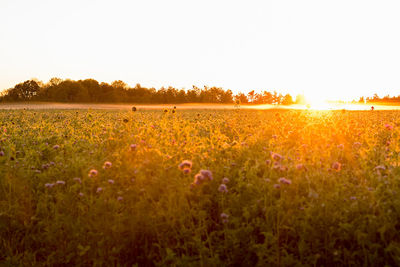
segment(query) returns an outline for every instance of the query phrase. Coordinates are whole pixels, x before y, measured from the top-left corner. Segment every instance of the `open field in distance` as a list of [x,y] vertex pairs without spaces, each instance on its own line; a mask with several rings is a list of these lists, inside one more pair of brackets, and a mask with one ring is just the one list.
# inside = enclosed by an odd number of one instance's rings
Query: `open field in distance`
[[[223,109],[258,109],[262,110],[269,109],[298,109],[303,110],[308,108],[303,105],[291,105],[287,106],[281,105],[271,105],[267,104],[259,105],[251,105],[242,104],[238,106],[231,104],[199,104],[195,103],[181,104],[150,104],[146,105],[140,104],[128,104],[124,103],[120,104],[105,104],[83,103],[59,103],[37,102],[20,103],[0,103],[0,110],[3,109],[60,109],[64,110],[69,109],[86,109],[111,110],[130,110],[134,106],[139,110],[156,110],[168,108],[172,108],[175,106],[180,109],[214,109],[218,110]],[[344,109],[349,110],[370,110],[371,105],[355,104],[326,104],[322,105],[319,105],[315,107],[311,106],[310,109],[335,110],[340,110]],[[375,110],[399,110],[400,106],[386,105],[374,105]]]

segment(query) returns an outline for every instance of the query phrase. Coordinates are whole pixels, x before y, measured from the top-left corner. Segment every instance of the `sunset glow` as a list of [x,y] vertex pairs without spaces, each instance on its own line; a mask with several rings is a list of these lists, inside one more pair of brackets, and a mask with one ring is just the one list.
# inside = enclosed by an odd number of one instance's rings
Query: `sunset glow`
[[400,71],[400,36],[396,34],[400,19],[398,12],[400,5],[398,1],[346,1],[342,0],[331,2],[313,0],[301,1],[290,0],[276,1],[204,1],[198,2],[174,0],[170,1],[80,1],[76,0],[66,1],[17,1],[5,0],[0,2],[0,60],[0,89],[7,89],[22,81],[34,78],[47,82],[52,77],[79,79],[92,78],[110,83],[115,80],[123,80],[133,87],[137,82],[147,87],[171,86],[188,89],[195,85],[219,86],[236,92],[260,91],[264,90],[306,95],[314,106],[326,99],[335,100],[351,100],[362,96],[381,95],[397,95],[400,89],[398,75]]

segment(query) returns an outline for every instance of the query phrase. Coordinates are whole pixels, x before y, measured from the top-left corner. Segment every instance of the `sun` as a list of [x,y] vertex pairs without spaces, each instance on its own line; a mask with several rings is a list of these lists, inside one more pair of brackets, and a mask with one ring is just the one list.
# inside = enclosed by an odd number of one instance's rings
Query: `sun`
[[323,98],[319,96],[306,96],[305,99],[306,104],[307,108],[317,110],[326,110],[331,108],[331,105]]

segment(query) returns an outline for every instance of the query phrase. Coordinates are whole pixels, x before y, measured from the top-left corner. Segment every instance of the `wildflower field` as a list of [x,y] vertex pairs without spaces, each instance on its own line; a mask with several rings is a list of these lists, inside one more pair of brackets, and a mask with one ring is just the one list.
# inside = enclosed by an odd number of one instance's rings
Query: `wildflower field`
[[398,266],[400,259],[400,113],[395,111],[226,110],[164,110],[111,111],[99,110],[0,110],[0,264],[7,266],[170,266]]

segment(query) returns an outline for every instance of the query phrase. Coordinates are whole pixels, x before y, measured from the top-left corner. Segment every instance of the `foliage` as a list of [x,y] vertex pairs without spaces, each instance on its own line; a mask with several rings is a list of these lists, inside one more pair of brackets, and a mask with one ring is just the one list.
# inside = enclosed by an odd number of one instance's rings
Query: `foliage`
[[253,89],[248,95],[241,93],[234,96],[231,90],[224,90],[218,87],[211,87],[205,86],[202,89],[195,86],[191,89],[186,91],[182,89],[179,90],[171,86],[167,88],[161,87],[158,91],[154,88],[147,88],[143,87],[139,84],[132,88],[122,81],[115,81],[110,84],[106,83],[100,83],[96,80],[90,79],[74,81],[69,79],[65,80],[58,78],[52,78],[48,83],[44,84],[33,80],[29,80],[5,91],[0,98],[0,101],[8,102],[13,101],[41,101],[101,103],[121,102],[136,103],[234,103],[234,99],[239,100],[243,103],[266,104],[280,104],[289,105],[294,103],[290,95],[282,96],[274,92],[274,94],[264,91],[264,94],[255,94]]
[[7,266],[43,265],[47,266],[115,266],[166,266],[301,266],[305,265],[332,266],[396,266],[400,260],[400,200],[399,133],[400,113],[389,111],[345,111],[258,111],[237,109],[222,111],[183,111],[171,109],[165,111],[116,111],[70,110],[36,111],[0,111],[0,262]]

